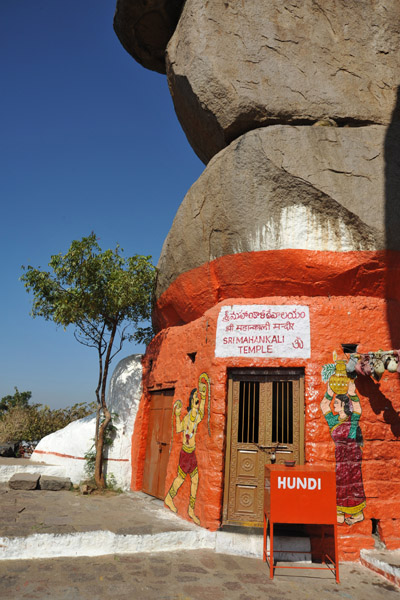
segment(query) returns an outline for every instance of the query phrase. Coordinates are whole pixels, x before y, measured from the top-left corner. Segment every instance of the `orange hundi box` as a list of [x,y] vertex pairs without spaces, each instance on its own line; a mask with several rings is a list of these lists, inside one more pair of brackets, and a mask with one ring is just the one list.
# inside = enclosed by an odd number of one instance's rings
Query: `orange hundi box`
[[265,469],[265,484],[264,507],[265,513],[272,522],[283,523],[336,524],[336,487],[335,470],[311,465],[289,467],[282,465],[267,465]]

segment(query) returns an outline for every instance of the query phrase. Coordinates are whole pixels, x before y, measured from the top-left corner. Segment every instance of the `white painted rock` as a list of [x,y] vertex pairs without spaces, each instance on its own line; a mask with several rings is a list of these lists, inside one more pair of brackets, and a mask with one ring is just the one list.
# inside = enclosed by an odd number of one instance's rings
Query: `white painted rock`
[[389,124],[396,104],[400,73],[400,3],[396,0],[325,0],[319,3],[312,0],[295,0],[290,2],[249,0],[210,1],[186,0],[181,17],[167,48],[167,76],[177,115],[194,150],[205,163],[223,148],[241,135],[252,129],[272,124],[311,124],[321,118],[330,117],[342,125]]
[[[226,255],[284,249],[323,250],[338,252],[378,250],[385,248],[400,249],[397,232],[400,225],[400,174],[397,167],[398,143],[389,144],[388,139],[400,139],[398,130],[390,133],[383,125],[358,128],[272,126],[248,132],[215,156],[184,198],[163,247],[158,265],[157,299],[179,275]],[[385,172],[391,179],[385,190]]]
[[[112,447],[105,452],[105,473],[114,477],[116,485],[124,489],[130,489],[131,467],[131,440],[136,415],[142,391],[142,368],[141,361],[142,355],[136,354],[123,359],[117,364],[110,381],[108,399],[108,407],[111,412],[118,415],[118,419],[114,419],[114,423],[117,429],[115,438]],[[63,465],[66,469],[66,473],[73,483],[77,483],[86,478],[84,455],[92,448],[95,432],[95,414],[71,423],[64,428],[43,438],[39,443],[32,455],[32,460],[54,465]]]

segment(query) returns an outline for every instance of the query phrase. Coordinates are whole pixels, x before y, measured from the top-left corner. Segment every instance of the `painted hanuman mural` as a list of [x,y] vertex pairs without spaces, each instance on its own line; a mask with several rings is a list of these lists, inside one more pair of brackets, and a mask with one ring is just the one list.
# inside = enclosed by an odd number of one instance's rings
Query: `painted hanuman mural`
[[349,525],[362,521],[364,517],[363,511],[366,504],[362,476],[362,453],[363,439],[359,423],[362,410],[356,391],[354,380],[349,379],[346,374],[346,366],[344,361],[336,361],[336,353],[334,353],[334,364],[324,365],[322,372],[322,378],[327,384],[327,390],[320,406],[330,430],[331,436],[335,444],[336,473],[337,523],[345,523]]
[[174,403],[173,412],[176,418],[176,433],[183,433],[183,437],[182,446],[179,458],[178,473],[173,482],[165,498],[165,503],[174,513],[178,512],[173,500],[179,489],[185,480],[187,475],[191,477],[190,495],[188,511],[188,515],[198,526],[200,522],[194,511],[199,479],[197,460],[195,452],[196,444],[196,434],[198,426],[204,417],[206,401],[208,396],[208,432],[210,436],[210,404],[211,400],[210,391],[210,380],[207,373],[202,373],[199,377],[198,389],[194,388],[191,392],[189,398],[189,404],[187,408],[187,414],[181,419],[182,403],[179,399]]

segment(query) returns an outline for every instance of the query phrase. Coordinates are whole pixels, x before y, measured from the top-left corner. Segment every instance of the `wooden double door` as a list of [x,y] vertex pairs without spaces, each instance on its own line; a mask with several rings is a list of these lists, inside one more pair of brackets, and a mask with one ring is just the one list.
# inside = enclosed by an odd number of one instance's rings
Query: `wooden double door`
[[253,526],[261,526],[263,522],[264,480],[264,467],[275,460],[278,465],[288,461],[296,461],[296,464],[304,464],[304,369],[236,369],[229,372],[228,389],[228,405],[223,516],[223,523]]
[[171,440],[171,425],[174,389],[165,389],[150,393],[149,421],[146,448],[146,454],[144,468],[142,489],[145,493],[164,500],[165,492],[165,483],[167,471]]

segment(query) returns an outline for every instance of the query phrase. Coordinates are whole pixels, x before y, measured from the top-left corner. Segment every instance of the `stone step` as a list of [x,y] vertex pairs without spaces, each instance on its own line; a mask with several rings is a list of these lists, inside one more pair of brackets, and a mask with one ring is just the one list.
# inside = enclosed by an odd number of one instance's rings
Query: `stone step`
[[55,491],[66,490],[70,490],[72,485],[71,481],[69,477],[61,477],[46,475],[41,475],[39,481],[39,486],[41,490],[48,490]]
[[[211,549],[218,553],[249,557],[262,559],[262,551],[263,537],[259,535],[243,536],[238,540],[236,533],[212,532],[198,527],[185,531],[181,530],[155,533],[144,535],[142,533],[134,535],[119,534],[109,531],[101,531],[79,532],[68,534],[35,534],[22,537],[0,538],[0,560],[4,560],[76,556],[100,556],[106,554],[127,554],[181,550],[183,546],[186,550],[203,549]],[[280,562],[302,562],[298,554],[292,556],[289,552],[280,556]],[[292,551],[294,538],[285,540],[284,545],[289,543]],[[278,536],[273,540],[278,542]],[[311,562],[311,557],[305,562]],[[304,544],[303,537],[300,544]]]
[[8,458],[2,457],[0,460],[0,483],[7,483],[15,473],[36,473],[40,475],[44,475],[60,477],[66,477],[67,475],[66,468],[61,465],[50,465],[43,463],[31,461],[30,459],[24,459]]
[[[262,558],[263,535],[262,532],[250,534],[242,531],[238,532],[230,531],[218,531],[216,534],[216,551],[221,553]],[[274,558],[282,562],[311,562],[312,558],[311,553],[311,544],[310,537],[283,535],[274,535]],[[269,553],[269,536],[267,539],[267,550]]]
[[395,550],[391,551],[387,550],[365,549],[366,550],[361,550],[360,559],[361,564],[384,577],[392,583],[400,587],[400,550]]
[[40,477],[40,473],[31,473],[23,472],[21,473],[14,473],[9,481],[9,488],[16,490],[34,490],[38,488],[38,484]]
[[71,480],[67,477],[61,477],[45,475],[39,473],[19,472],[13,474],[8,483],[9,487],[14,490],[35,490],[37,489],[54,491],[67,490],[71,490]]

